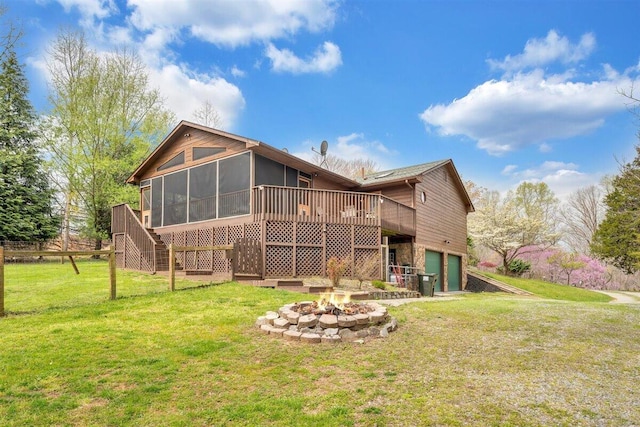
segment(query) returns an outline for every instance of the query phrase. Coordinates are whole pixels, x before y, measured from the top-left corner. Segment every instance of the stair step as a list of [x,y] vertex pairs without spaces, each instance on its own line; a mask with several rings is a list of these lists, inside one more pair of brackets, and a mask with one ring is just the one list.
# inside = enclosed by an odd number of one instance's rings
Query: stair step
[[277,287],[297,287],[304,286],[304,282],[302,280],[298,279],[267,279],[266,281],[270,283],[274,283]]
[[331,286],[312,285],[310,286],[304,286],[309,290],[306,292],[310,293],[317,294],[325,293],[329,293],[333,292],[333,287]]
[[[254,281],[261,280],[263,277],[259,274],[236,274],[234,280],[237,281]],[[270,284],[266,286],[269,287],[274,287],[277,285],[275,284]]]
[[191,276],[200,275],[202,276],[207,275],[213,275],[213,271],[209,270],[184,270],[186,276],[187,275],[188,276],[193,275]]

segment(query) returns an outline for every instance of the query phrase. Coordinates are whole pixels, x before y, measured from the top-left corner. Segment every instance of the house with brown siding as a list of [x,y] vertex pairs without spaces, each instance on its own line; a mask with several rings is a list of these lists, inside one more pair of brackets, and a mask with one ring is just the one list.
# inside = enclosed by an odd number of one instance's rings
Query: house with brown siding
[[[473,206],[452,161],[445,160],[364,175],[354,180],[332,172],[257,140],[184,121],[172,131],[129,177],[128,183],[140,188],[140,210],[134,210],[125,204],[113,207],[112,230],[118,267],[154,272],[168,269],[168,245],[189,248],[252,242],[260,259],[245,271],[235,272],[255,278],[326,277],[326,263],[332,257],[346,258],[348,265],[347,276],[366,276],[371,279],[402,280],[402,273],[435,273],[439,275],[438,290],[448,291],[464,289],[466,282],[466,260],[467,214],[473,211]],[[185,250],[176,253],[177,265],[187,273],[229,275],[232,263],[222,251],[202,250]]]

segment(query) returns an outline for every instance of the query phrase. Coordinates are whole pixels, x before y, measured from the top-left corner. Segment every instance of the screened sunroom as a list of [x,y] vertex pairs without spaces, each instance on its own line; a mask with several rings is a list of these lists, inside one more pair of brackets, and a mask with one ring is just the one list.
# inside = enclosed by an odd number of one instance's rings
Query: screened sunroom
[[[248,151],[145,180],[140,183],[142,198],[142,211],[145,225],[148,229],[246,215],[251,214],[251,188],[258,186],[270,186],[311,188],[311,175],[285,165],[257,154]],[[179,154],[156,169],[160,171],[184,164],[184,156]]]

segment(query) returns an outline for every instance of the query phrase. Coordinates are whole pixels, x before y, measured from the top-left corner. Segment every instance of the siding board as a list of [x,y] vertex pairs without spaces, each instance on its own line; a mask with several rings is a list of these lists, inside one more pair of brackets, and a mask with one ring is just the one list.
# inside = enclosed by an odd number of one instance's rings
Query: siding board
[[[415,192],[419,201],[421,192],[427,194],[425,203],[418,201],[416,206],[417,223],[416,242],[427,246],[440,247],[446,246],[448,252],[466,253],[467,221],[467,207],[456,185],[449,167],[433,170],[424,175],[423,182],[416,184]],[[444,244],[445,240],[451,243]]]
[[[189,131],[177,136],[175,140],[170,145],[170,149],[165,151],[150,165],[145,173],[141,176],[140,180],[144,180],[208,162],[233,155],[247,150],[244,144],[226,137],[207,133],[199,130],[190,129]],[[213,156],[193,161],[192,150],[195,147],[221,147],[226,149],[226,151]],[[157,172],[157,168],[182,151],[185,151],[185,164],[180,165]]]

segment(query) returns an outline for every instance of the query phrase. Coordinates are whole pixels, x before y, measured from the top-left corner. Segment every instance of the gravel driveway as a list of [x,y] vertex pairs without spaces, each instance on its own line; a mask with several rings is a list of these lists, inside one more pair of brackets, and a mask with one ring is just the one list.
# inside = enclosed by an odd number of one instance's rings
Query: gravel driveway
[[596,291],[609,296],[615,299],[610,303],[619,304],[640,304],[640,292],[616,291],[603,291],[599,290]]

